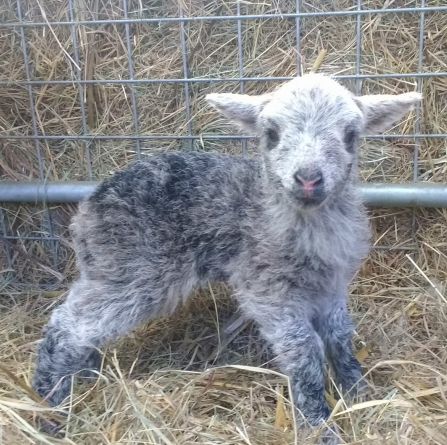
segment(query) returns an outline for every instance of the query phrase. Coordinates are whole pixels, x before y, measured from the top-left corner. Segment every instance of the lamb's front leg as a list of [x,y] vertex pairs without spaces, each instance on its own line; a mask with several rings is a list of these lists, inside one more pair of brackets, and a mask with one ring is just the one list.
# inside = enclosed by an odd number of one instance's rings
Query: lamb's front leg
[[[324,371],[324,344],[307,317],[299,315],[299,309],[280,306],[254,304],[256,305],[244,305],[245,313],[258,322],[261,332],[271,344],[282,371],[289,377],[292,391],[293,401],[298,411],[297,415],[298,427],[302,427],[307,423],[313,428],[319,427],[327,421],[330,415],[330,411],[325,398]],[[337,433],[333,425],[325,428],[322,432],[318,444],[339,444]]]
[[299,409],[310,425],[317,426],[329,417],[329,410],[324,395],[323,356],[323,343],[309,323],[303,320],[291,320],[279,327],[272,334],[270,328],[262,330],[268,332],[267,337],[272,343],[274,351],[283,370],[291,379],[294,401]]
[[347,309],[346,298],[341,297],[329,299],[322,304],[322,309],[314,321],[315,327],[324,343],[327,356],[334,371],[337,383],[341,388],[343,393],[350,397],[363,396],[367,387],[362,379],[362,374],[360,365],[354,354],[351,340],[351,336],[354,326]]

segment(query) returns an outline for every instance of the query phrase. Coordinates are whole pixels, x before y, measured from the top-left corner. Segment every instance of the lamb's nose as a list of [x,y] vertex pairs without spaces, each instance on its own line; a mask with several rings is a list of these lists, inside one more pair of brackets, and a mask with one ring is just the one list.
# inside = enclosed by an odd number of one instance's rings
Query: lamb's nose
[[323,190],[323,178],[321,172],[317,171],[310,172],[306,171],[299,171],[295,173],[294,178],[296,182],[302,189],[306,195],[310,195],[315,194]]

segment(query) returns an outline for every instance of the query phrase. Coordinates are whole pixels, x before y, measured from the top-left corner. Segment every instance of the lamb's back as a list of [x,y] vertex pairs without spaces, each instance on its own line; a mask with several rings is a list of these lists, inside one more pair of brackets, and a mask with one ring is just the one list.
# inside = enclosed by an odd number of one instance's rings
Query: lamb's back
[[238,156],[210,153],[189,152],[185,153],[172,152],[145,158],[129,165],[101,183],[82,205],[73,221],[72,230],[80,269],[96,276],[116,274],[116,279],[123,280],[143,268],[149,267],[161,275],[176,266],[183,274],[193,268],[200,278],[224,278],[224,267],[242,248],[242,223],[258,194],[259,167],[256,161]]

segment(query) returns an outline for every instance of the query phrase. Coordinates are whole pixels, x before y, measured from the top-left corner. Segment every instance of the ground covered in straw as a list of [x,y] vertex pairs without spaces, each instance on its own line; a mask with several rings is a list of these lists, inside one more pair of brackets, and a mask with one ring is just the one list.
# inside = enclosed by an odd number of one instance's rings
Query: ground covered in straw
[[[0,444],[251,444],[276,445],[313,442],[295,437],[288,398],[287,380],[277,372],[274,360],[249,321],[227,334],[225,330],[237,311],[229,289],[217,284],[201,291],[171,317],[150,322],[104,349],[103,367],[96,385],[78,385],[66,405],[70,413],[64,439],[53,439],[36,431],[36,414],[52,415],[29,394],[36,344],[52,309],[62,301],[76,273],[67,227],[76,205],[12,205],[1,208],[0,222],[9,239],[0,249]],[[447,444],[447,322],[446,277],[447,271],[446,210],[371,210],[374,248],[352,284],[350,306],[357,327],[354,340],[371,394],[367,402],[349,407],[339,398],[328,376],[328,400],[344,441],[351,444]],[[30,140],[0,140],[0,179],[5,180],[83,180],[103,178],[136,157],[139,148],[144,155],[173,148],[241,152],[241,142],[195,140],[192,146],[180,140],[147,141],[139,147],[132,140],[96,140],[87,144],[78,140],[43,140],[37,146]],[[34,80],[76,80],[74,32],[82,79],[127,79],[129,75],[125,26],[105,25],[25,29],[30,75]],[[31,88],[39,134],[52,135],[135,135],[130,86],[106,85],[79,88],[73,85],[42,85]],[[235,130],[205,106],[203,96],[208,92],[241,90],[238,82],[206,82],[189,86],[190,126],[186,122],[185,88],[182,83],[136,85],[135,89],[140,134],[147,135],[233,135]],[[361,145],[363,181],[406,182],[413,180],[413,154],[418,151],[417,179],[424,181],[446,182],[446,141],[436,138],[368,140]],[[408,73],[418,71],[420,22],[417,13],[363,15],[360,68],[362,74]],[[244,76],[294,76],[297,72],[295,20],[244,20],[241,29]],[[301,69],[309,73],[320,55],[325,55],[318,70],[333,74],[356,74],[356,17],[301,18]],[[189,78],[239,77],[237,21],[197,21],[185,25]],[[0,81],[10,82],[0,86],[0,135],[33,135],[28,88],[13,83],[27,78],[18,29],[0,29]],[[135,79],[184,77],[179,23],[162,23],[129,25]],[[130,18],[177,16],[179,3],[188,17],[237,14],[235,0],[188,1],[132,0],[127,3]],[[444,77],[422,79],[424,99],[418,126],[422,134],[447,133],[447,83]],[[423,71],[446,72],[447,14],[425,13]],[[69,1],[21,1],[22,15],[26,21],[70,20]],[[122,3],[109,0],[73,0],[75,18],[80,20],[123,18]],[[358,85],[362,93],[415,91],[416,78],[365,80]],[[296,12],[296,1],[242,2],[241,14]],[[301,12],[356,8],[350,0],[300,2]],[[399,8],[420,5],[418,0],[363,0],[362,8]],[[17,1],[5,0],[0,5],[0,22],[17,21]],[[258,93],[272,89],[276,82],[245,82],[245,92]],[[414,114],[390,132],[413,134],[415,127]],[[428,0],[425,5],[441,5],[442,0]],[[81,100],[86,104],[85,123],[81,111]],[[248,141],[248,152],[253,153],[253,141]],[[345,83],[355,90],[355,81]]]
[[[45,409],[34,402],[20,382],[29,385],[32,372],[35,346],[50,310],[62,297],[59,292],[5,294],[1,306],[2,313],[0,357],[0,418],[3,444],[39,443],[112,444],[293,444],[295,440],[286,379],[275,372],[275,364],[259,340],[255,329],[249,322],[229,338],[221,331],[235,309],[225,288],[216,286],[194,296],[187,308],[182,308],[173,317],[152,321],[110,346],[104,353],[104,364],[98,381],[94,386],[77,385],[72,399],[67,404],[70,411],[66,439],[60,441],[39,435],[35,429],[35,414]],[[342,437],[348,443],[383,444],[445,444],[447,435],[446,363],[447,355],[445,344],[447,324],[444,281],[447,262],[442,250],[444,242],[432,242],[443,235],[444,228],[435,220],[445,215],[420,215],[426,229],[416,266],[412,256],[401,252],[374,252],[351,287],[351,308],[357,327],[354,340],[370,392],[370,401],[350,407],[345,406],[330,383],[328,385],[329,401],[334,407],[334,417],[343,432]]]

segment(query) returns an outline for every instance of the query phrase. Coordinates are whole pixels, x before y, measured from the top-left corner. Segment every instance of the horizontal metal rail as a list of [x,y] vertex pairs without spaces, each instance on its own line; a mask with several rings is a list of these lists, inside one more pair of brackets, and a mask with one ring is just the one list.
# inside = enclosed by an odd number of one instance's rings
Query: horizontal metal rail
[[355,16],[361,16],[370,14],[403,13],[440,12],[447,11],[447,6],[433,6],[427,7],[418,7],[374,9],[334,11],[305,12],[289,13],[233,15],[189,17],[157,17],[138,19],[117,19],[95,20],[71,21],[37,22],[9,22],[0,23],[0,28],[29,27],[68,26],[86,25],[129,24],[157,23],[170,22],[187,22],[232,20],[275,19],[290,19],[316,17]]
[[365,204],[371,207],[410,207],[415,208],[420,207],[431,208],[447,208],[447,184],[431,183],[420,183],[406,183],[400,184],[390,183],[359,183],[358,187],[364,200]]
[[[372,207],[430,207],[447,208],[447,184],[421,183],[392,184],[384,183],[361,183],[357,185],[366,205]],[[40,202],[57,203],[79,202],[92,193],[99,182],[90,181],[52,182],[21,182],[5,181],[0,183],[0,202],[23,202],[36,203]]]
[[[250,81],[254,82],[259,81],[288,81],[296,78],[292,76],[274,77],[260,77],[240,77],[218,78],[217,77],[205,78],[200,77],[196,78],[186,78],[142,79],[111,79],[75,80],[27,80],[18,81],[4,80],[0,81],[0,86],[31,86],[54,85],[67,85],[71,86],[97,84],[95,85],[103,85],[145,84],[172,83],[213,83]],[[344,79],[348,80],[353,79],[357,80],[380,79],[394,79],[447,77],[447,72],[434,72],[416,73],[393,73],[371,74],[357,74],[335,75],[331,76],[331,78],[342,80]]]
[[[250,139],[255,139],[256,137],[252,135],[116,135],[92,134],[90,135],[4,135],[0,135],[0,139],[7,140],[69,140],[73,141],[80,140],[189,140],[193,139],[200,140],[227,140]],[[371,135],[365,136],[365,139],[379,139],[383,140],[390,139],[432,139],[441,138],[439,139],[447,138],[447,133],[433,134],[393,134]]]

